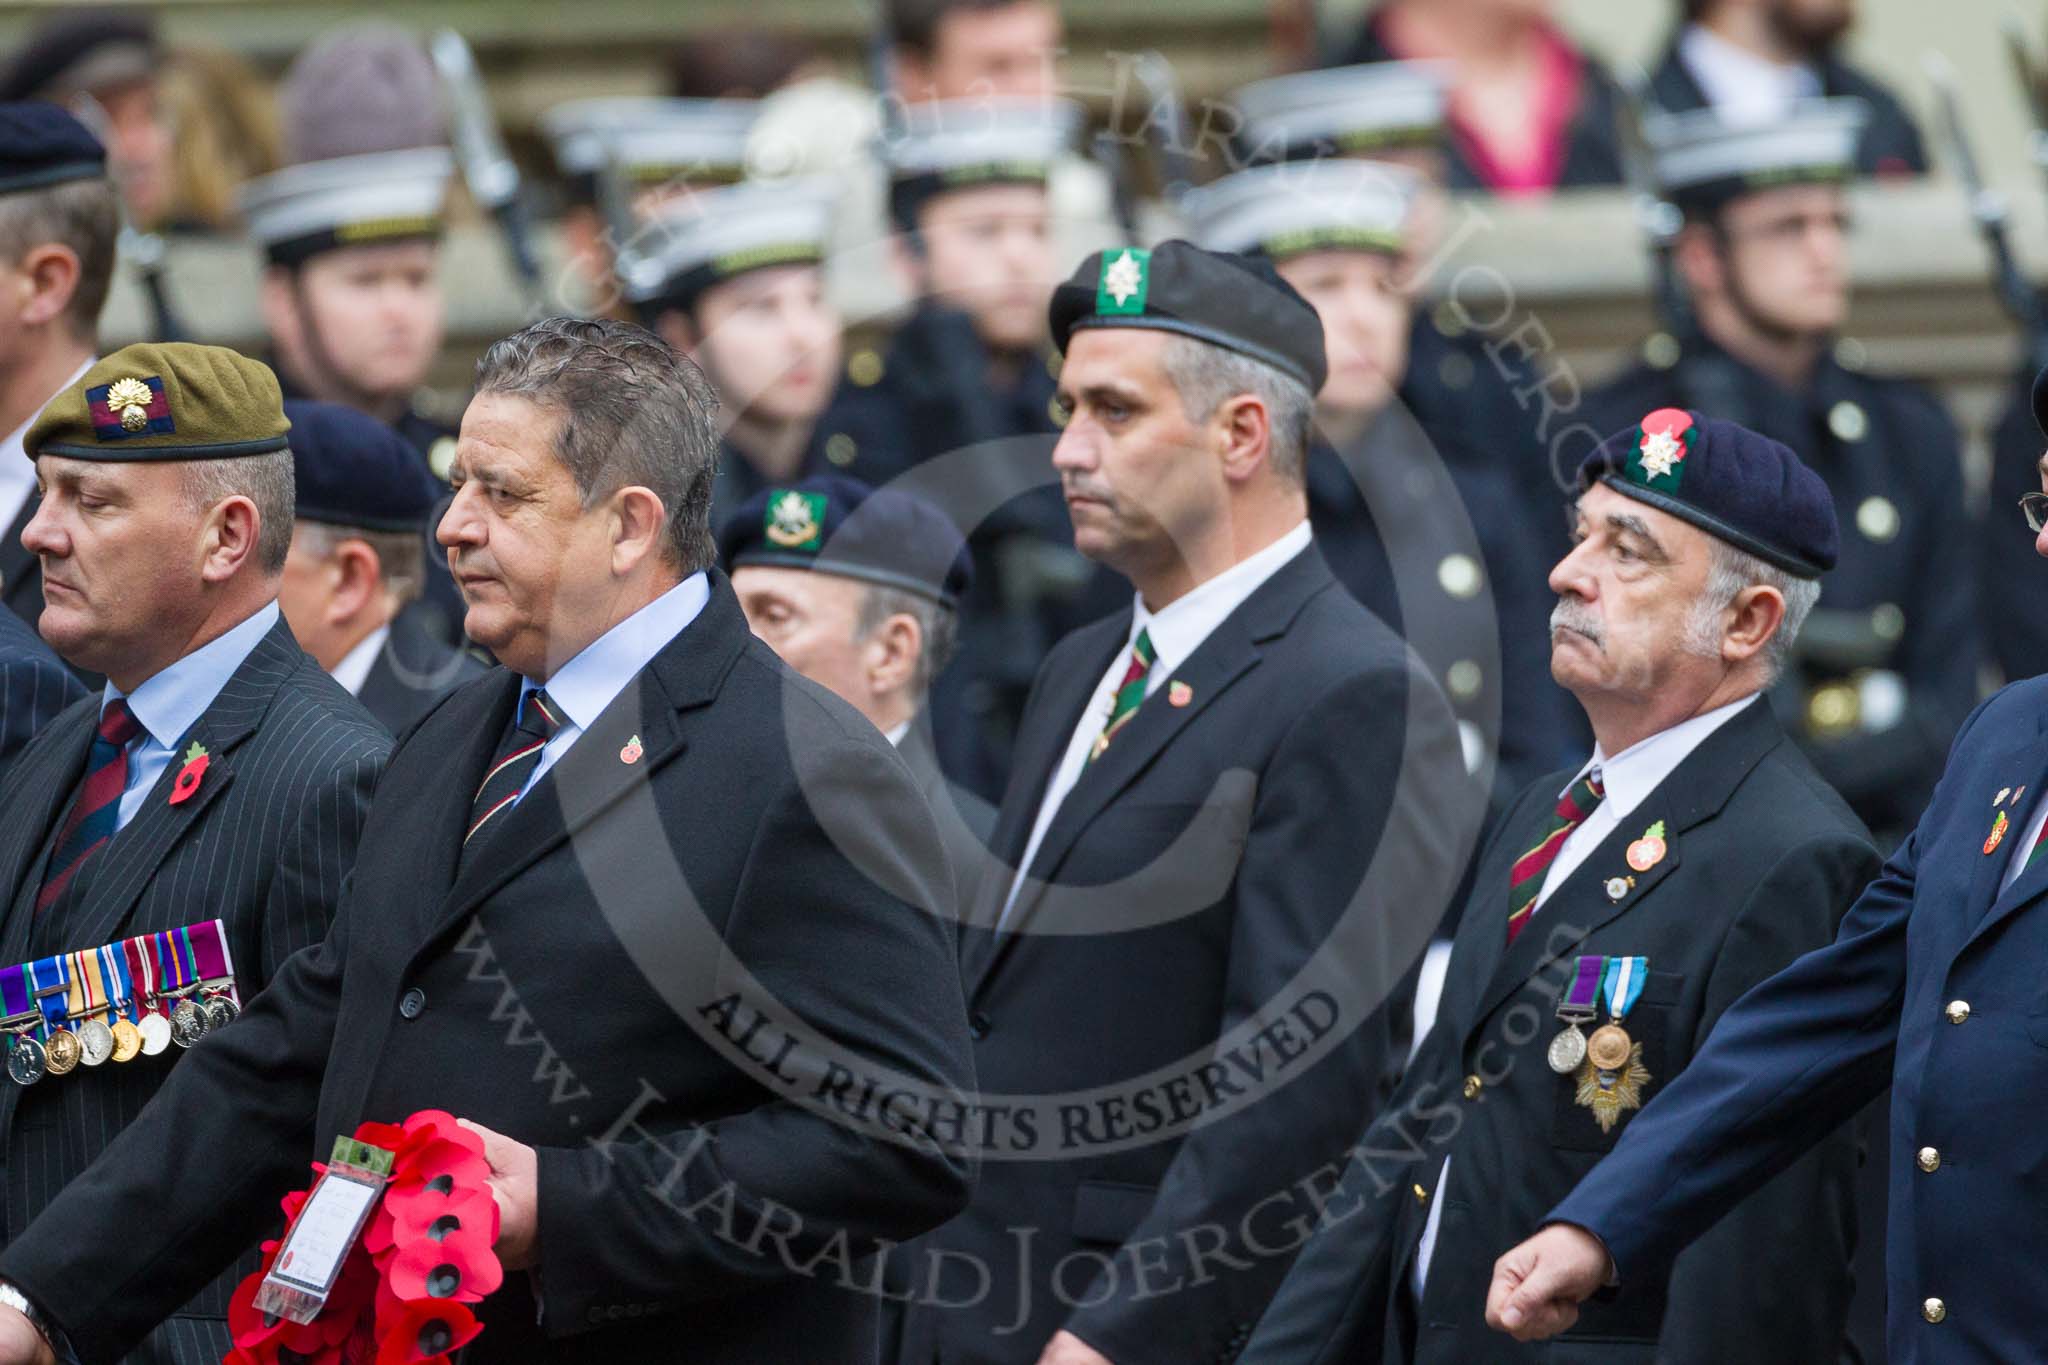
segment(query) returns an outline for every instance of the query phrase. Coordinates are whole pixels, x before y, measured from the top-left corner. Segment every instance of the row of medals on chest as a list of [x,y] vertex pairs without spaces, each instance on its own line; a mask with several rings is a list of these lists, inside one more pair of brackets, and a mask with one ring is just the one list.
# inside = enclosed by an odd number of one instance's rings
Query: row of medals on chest
[[[114,1016],[114,1006],[103,1006],[71,1027],[57,1027],[45,1039],[35,1036],[45,1025],[40,1010],[0,1020],[0,1032],[10,1035],[6,1072],[20,1086],[32,1085],[47,1075],[63,1076],[82,1066],[95,1067],[107,1062],[126,1063],[140,1056],[158,1056],[173,1045],[189,1049],[209,1033],[228,1026],[240,1012],[232,996],[232,976],[191,983],[145,1001],[136,1020]],[[52,985],[47,991],[62,992],[65,986]]]
[[1547,1053],[1548,1064],[1556,1074],[1569,1075],[1589,1059],[1598,1071],[1617,1072],[1626,1067],[1632,1055],[1633,1041],[1617,1017],[1593,1030],[1589,1037],[1580,1027],[1598,1017],[1595,1008],[1575,1008],[1567,1002],[1558,1008],[1557,1017],[1567,1026],[1551,1039]]

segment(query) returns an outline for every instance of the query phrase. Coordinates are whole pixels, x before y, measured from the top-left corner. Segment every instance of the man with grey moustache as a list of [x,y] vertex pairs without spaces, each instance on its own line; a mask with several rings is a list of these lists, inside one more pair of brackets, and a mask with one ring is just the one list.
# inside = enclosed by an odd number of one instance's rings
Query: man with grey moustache
[[1663,408],[1606,442],[1580,469],[1574,547],[1553,570],[1552,672],[1583,707],[1596,741],[1584,765],[1535,782],[1512,803],[1478,862],[1434,1025],[1395,1097],[1352,1154],[1355,1162],[1261,1323],[1239,1365],[1349,1361],[1498,1365],[1559,1359],[1694,1365],[1731,1361],[1794,1365],[1837,1359],[1852,1284],[1854,1138],[1843,1128],[1734,1209],[1662,1279],[1623,1284],[1611,1299],[1586,1304],[1565,1349],[1516,1344],[1489,1332],[1483,1316],[1494,1257],[1528,1233],[1618,1139],[1636,1111],[1683,1069],[1731,1002],[1801,953],[1823,944],[1879,862],[1866,831],[1760,703],[1836,558],[1838,531],[1828,487],[1787,448],[1732,423]]

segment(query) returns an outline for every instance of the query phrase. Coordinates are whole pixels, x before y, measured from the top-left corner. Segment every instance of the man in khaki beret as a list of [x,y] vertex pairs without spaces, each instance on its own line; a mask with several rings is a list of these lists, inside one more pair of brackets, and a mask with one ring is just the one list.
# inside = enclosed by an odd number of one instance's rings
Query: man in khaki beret
[[[49,404],[23,441],[43,499],[22,536],[45,572],[41,634],[72,665],[106,676],[105,689],[68,707],[22,751],[0,792],[0,962],[21,963],[220,918],[241,998],[255,994],[289,954],[324,937],[390,744],[383,731],[294,641],[275,600],[294,525],[294,467],[277,379],[266,366],[217,346],[131,345],[97,363]],[[94,1059],[89,1045],[77,1069],[0,1083],[0,1156],[6,1168],[5,1226],[20,1230],[112,1140],[161,1085],[183,1048]],[[202,1291],[128,1359],[213,1365],[231,1349],[224,1312],[242,1265]]]

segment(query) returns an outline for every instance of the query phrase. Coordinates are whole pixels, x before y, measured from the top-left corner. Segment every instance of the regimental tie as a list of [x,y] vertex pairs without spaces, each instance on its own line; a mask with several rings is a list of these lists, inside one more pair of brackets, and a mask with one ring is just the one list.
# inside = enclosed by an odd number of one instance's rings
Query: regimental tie
[[1091,748],[1088,761],[1092,763],[1105,752],[1114,736],[1136,711],[1145,698],[1148,675],[1156,659],[1156,653],[1149,638],[1149,630],[1142,628],[1132,645],[1127,669],[1113,696],[1112,708],[1104,729]]
[[[2022,875],[2031,869],[2042,860],[2044,848],[2048,848],[2048,824],[2044,826],[2035,843],[2029,851],[2025,864],[2022,869]],[[2016,800],[2014,806],[2018,805]]]
[[80,870],[118,831],[119,803],[128,782],[128,746],[143,730],[125,701],[117,698],[104,709],[88,756],[85,775],[76,798],[56,840],[34,908],[38,915],[59,901]]
[[1550,824],[1541,841],[1515,861],[1511,868],[1509,893],[1510,913],[1507,926],[1508,943],[1512,943],[1531,918],[1546,873],[1572,831],[1591,815],[1604,797],[1604,788],[1595,772],[1578,781],[1560,798]]
[[472,848],[478,846],[478,836],[518,800],[540,763],[544,747],[562,725],[560,706],[542,689],[535,689],[524,696],[514,723],[499,746],[474,797],[460,862],[466,866]]

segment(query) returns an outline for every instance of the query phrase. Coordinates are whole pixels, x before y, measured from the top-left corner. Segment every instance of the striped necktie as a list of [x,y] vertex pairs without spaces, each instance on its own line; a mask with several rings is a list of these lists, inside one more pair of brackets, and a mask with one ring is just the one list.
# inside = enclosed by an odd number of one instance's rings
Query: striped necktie
[[1103,730],[1091,749],[1088,761],[1092,763],[1107,749],[1113,737],[1135,712],[1145,698],[1147,677],[1156,657],[1147,629],[1141,629],[1133,643],[1126,671],[1114,694],[1111,712]]
[[119,801],[128,783],[128,746],[143,730],[125,701],[117,698],[104,709],[89,752],[85,776],[55,844],[34,906],[38,915],[58,901],[84,864],[114,836],[118,829]]
[[1559,801],[1550,823],[1540,842],[1515,861],[1510,872],[1510,913],[1507,926],[1508,943],[1512,943],[1531,918],[1545,875],[1570,833],[1592,814],[1604,797],[1604,790],[1596,773],[1575,783]]
[[541,688],[525,694],[512,725],[501,742],[474,797],[460,860],[465,866],[479,833],[486,829],[500,813],[510,808],[525,790],[541,760],[545,745],[563,724],[560,706]]
[[2048,848],[2048,825],[2044,825],[2043,830],[2028,853],[2021,875],[2032,869],[2042,858],[2044,848]]

